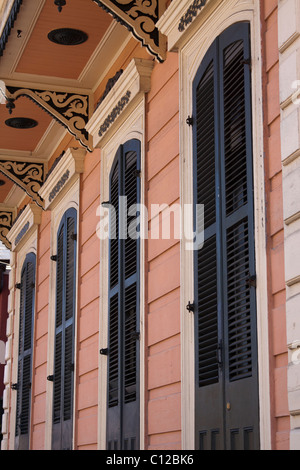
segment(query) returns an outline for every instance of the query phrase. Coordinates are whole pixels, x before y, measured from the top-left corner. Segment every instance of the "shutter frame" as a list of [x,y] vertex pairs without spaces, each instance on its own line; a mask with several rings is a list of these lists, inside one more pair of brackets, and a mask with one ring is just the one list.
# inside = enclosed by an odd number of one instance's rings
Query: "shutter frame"
[[[137,336],[131,336],[133,328],[135,335],[138,330],[139,316],[139,274],[140,244],[138,239],[136,244],[127,238],[122,227],[122,207],[118,202],[118,214],[117,218],[119,225],[117,232],[118,237],[117,242],[109,241],[109,287],[108,324],[108,397],[107,420],[107,449],[135,449],[139,447],[139,417],[139,372],[138,368],[139,362],[139,346]],[[119,147],[110,174],[110,200],[111,204],[116,198],[115,189],[118,184],[118,196],[129,196],[127,203],[140,203],[140,141],[132,139]],[[128,321],[128,304],[129,300],[128,293],[135,289],[135,316],[131,317],[130,327]],[[111,279],[117,267],[111,265],[117,261],[118,265],[118,283],[113,285]],[[135,266],[128,262],[132,258],[136,258]],[[118,168],[118,181],[113,180]],[[127,218],[126,231],[130,224]],[[126,166],[126,161],[134,164]],[[117,246],[118,256],[114,251]]]
[[31,386],[32,376],[32,361],[33,341],[34,323],[35,301],[36,258],[35,253],[29,253],[26,257],[21,272],[20,308],[19,329],[18,375],[16,418],[15,441],[16,448],[20,450],[29,450],[29,440],[31,413],[31,408],[32,390]]
[[54,355],[53,400],[52,431],[52,450],[72,449],[73,431],[73,406],[74,384],[74,348],[75,326],[76,284],[77,246],[77,212],[75,208],[70,208],[64,213],[57,232],[57,255],[56,278],[56,302],[55,325]]
[[[202,390],[196,386],[196,447],[200,449],[239,448],[247,447],[246,442],[252,441],[254,448],[259,448],[258,384],[257,365],[257,348],[256,303],[255,289],[249,285],[249,297],[251,301],[250,322],[252,354],[252,376],[247,361],[247,336],[244,318],[241,285],[247,285],[242,269],[246,269],[249,257],[249,277],[255,275],[253,176],[252,129],[251,100],[251,72],[248,60],[251,56],[250,47],[250,24],[241,22],[230,27],[218,36],[208,51],[196,75],[193,85],[193,103],[195,117],[197,108],[196,89],[209,63],[213,59],[215,63],[215,87],[214,100],[216,124],[215,128],[216,180],[216,224],[205,228],[205,241],[202,254],[195,253],[194,259],[195,287],[195,299],[199,299],[198,292],[198,257],[204,256],[207,242],[216,234],[217,240],[216,256],[217,262],[218,336],[219,340],[215,358],[215,366],[219,366],[219,381]],[[247,192],[239,190],[242,172],[239,167],[239,180],[232,176],[235,166],[226,175],[226,168],[235,156],[233,152],[237,144],[241,144],[242,132],[245,133],[246,153],[236,160],[239,165],[243,164],[247,175]],[[233,112],[245,112],[245,126],[235,135],[235,126],[229,127],[230,122],[226,116],[226,92],[232,87],[228,109],[234,117]],[[244,110],[240,107],[241,99],[232,101],[236,91],[231,79],[236,72],[242,74],[236,88],[244,83]],[[194,148],[194,199],[197,200],[197,129],[194,124],[193,142]],[[196,364],[195,374],[198,373],[197,349],[201,346],[197,336],[202,313],[200,305],[196,305],[195,324]],[[240,423],[235,411],[238,401],[237,396],[244,396],[250,403],[250,413],[240,413]],[[233,54],[230,58],[236,57],[236,65],[230,70],[226,64],[224,54],[229,51]],[[231,323],[239,313],[240,333],[232,329]],[[239,41],[242,41],[243,56],[239,59],[237,55]],[[229,200],[230,190],[233,195],[230,200],[239,204],[235,207]],[[232,140],[225,142],[225,130]],[[205,287],[201,287],[200,298],[205,295]],[[248,422],[244,432],[239,424]],[[230,414],[226,409],[226,403],[230,403]],[[205,410],[200,402],[206,402]],[[245,193],[248,197],[245,205]],[[244,199],[237,199],[242,194]],[[248,420],[250,415],[251,421],[250,426]],[[236,354],[236,362],[232,361]]]

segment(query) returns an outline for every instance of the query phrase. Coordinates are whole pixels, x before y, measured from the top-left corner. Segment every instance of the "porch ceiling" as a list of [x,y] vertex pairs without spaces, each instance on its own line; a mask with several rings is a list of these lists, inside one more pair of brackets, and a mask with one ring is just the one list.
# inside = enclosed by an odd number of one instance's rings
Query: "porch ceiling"
[[[17,2],[13,0],[0,0],[0,37],[5,37],[5,29],[11,17],[16,16],[14,23],[9,25],[9,34],[4,43],[4,48],[0,57],[0,79],[9,87],[51,91],[71,94],[92,96],[93,89],[100,77],[93,71],[106,67],[108,63],[101,63],[101,44],[110,31],[114,30],[114,42],[118,43],[117,28],[113,28],[114,19],[91,0],[72,0],[67,2],[60,13],[53,0],[22,0],[18,15],[11,15],[12,9]],[[65,135],[65,128],[58,123],[54,116],[48,113],[28,96],[18,97],[14,103],[15,107],[10,114],[2,95],[0,110],[0,161],[8,159],[22,161],[47,161],[51,155],[49,142],[57,142],[59,130],[61,136]],[[59,45],[49,40],[48,35],[51,31],[62,28],[69,28],[82,31],[87,34],[87,41],[78,45]],[[6,121],[11,118],[30,118],[37,122],[37,126],[27,129],[8,127]],[[7,175],[0,173],[0,178],[4,183],[0,188],[0,204],[5,203],[9,204],[7,197],[14,185]],[[124,41],[124,35],[120,40]]]

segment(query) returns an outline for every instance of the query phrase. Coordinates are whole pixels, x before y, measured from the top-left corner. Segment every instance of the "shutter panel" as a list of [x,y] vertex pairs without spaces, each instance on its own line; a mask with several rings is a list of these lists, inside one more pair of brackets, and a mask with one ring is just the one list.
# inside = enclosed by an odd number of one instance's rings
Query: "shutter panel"
[[35,285],[35,254],[29,254],[26,258],[23,267],[21,277],[20,308],[19,333],[19,348],[18,371],[18,384],[17,395],[16,418],[16,448],[20,450],[29,450],[30,413],[31,405],[31,387],[32,365],[32,352],[33,332],[34,310],[34,301],[35,297],[34,293]]
[[110,240],[110,261],[109,270],[110,274],[109,335],[108,378],[107,446],[108,449],[136,449],[139,445],[139,435],[138,365],[139,359],[138,314],[139,309],[138,298],[138,276],[139,242],[136,236],[135,214],[133,219],[128,215],[127,219],[126,232],[129,236],[123,237],[124,228],[121,224],[125,219],[122,212],[124,205],[119,203],[119,197],[126,197],[127,209],[139,202],[140,198],[139,158],[140,152],[140,142],[133,140],[120,147],[116,157],[116,161],[111,172],[110,185],[110,201],[116,212],[111,214],[111,224],[116,223],[116,239]]
[[53,408],[52,447],[53,450],[72,450],[73,420],[73,399],[74,377],[74,338],[76,279],[76,211],[70,208],[64,215],[62,219],[57,238],[57,260],[56,283],[56,318],[55,323],[56,327],[54,359],[54,375]]
[[206,55],[194,82],[194,107],[197,116],[194,137],[194,148],[195,202],[205,205],[205,245],[195,256],[195,296],[196,300],[195,329],[196,351],[196,446],[200,449],[238,449],[259,447],[258,412],[257,348],[256,339],[256,302],[255,289],[249,285],[249,277],[255,273],[252,148],[251,105],[251,91],[250,70],[246,62],[250,58],[249,25],[244,22],[231,27],[219,36]]

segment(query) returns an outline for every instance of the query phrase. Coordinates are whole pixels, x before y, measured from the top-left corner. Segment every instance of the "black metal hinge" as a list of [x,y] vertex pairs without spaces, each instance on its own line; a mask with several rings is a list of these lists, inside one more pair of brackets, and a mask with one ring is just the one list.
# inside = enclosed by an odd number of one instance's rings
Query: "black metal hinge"
[[54,382],[54,375],[48,375],[47,378],[48,381],[53,382]]
[[19,387],[18,383],[15,383],[11,384],[11,389],[17,391]]
[[194,120],[192,116],[188,116],[186,120],[186,122],[189,126],[193,126]]
[[195,311],[195,303],[191,303],[190,300],[188,304],[186,307],[187,311],[192,312],[194,313]]
[[247,59],[240,60],[242,61],[240,63],[244,65],[248,65],[251,69],[252,63],[251,58]]
[[108,348],[102,348],[100,351],[100,355],[107,356],[108,356]]
[[58,260],[58,256],[56,255],[52,255],[50,258],[51,260],[57,262]]
[[21,289],[21,283],[16,283],[15,286],[16,289]]

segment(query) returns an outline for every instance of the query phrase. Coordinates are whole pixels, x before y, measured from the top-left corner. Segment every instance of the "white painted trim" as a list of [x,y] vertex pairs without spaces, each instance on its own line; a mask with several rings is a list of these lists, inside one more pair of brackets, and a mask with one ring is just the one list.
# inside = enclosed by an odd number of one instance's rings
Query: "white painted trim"
[[[125,122],[116,130],[113,136],[106,144],[101,153],[101,179],[100,183],[101,191],[101,201],[105,201],[109,200],[109,179],[111,168],[115,158],[119,146],[132,139],[138,139],[141,143],[141,166],[142,170],[141,183],[141,204],[144,205],[145,179],[145,99],[142,95],[140,100]],[[144,449],[145,400],[145,330],[144,326],[145,320],[144,302],[145,296],[145,277],[144,273],[145,261],[145,247],[143,241],[147,232],[147,223],[141,224],[140,265],[140,367],[140,448]],[[108,335],[108,294],[109,290],[108,279],[109,255],[108,256],[109,244],[108,240],[100,240],[100,251],[101,255],[100,272],[100,313],[99,336],[99,350],[107,347]],[[107,383],[107,357],[99,355],[99,382],[98,405],[98,450],[106,450]],[[141,212],[141,220],[145,221],[145,214]]]
[[[92,137],[94,148],[99,147],[103,148],[111,137],[131,114],[141,97],[150,90],[151,82],[151,75],[154,64],[152,60],[136,59],[132,59],[128,66],[118,80],[117,84],[113,87],[100,105],[95,111],[86,127],[86,129]],[[102,127],[105,128],[99,136],[99,132]]]
[[[79,222],[80,214],[79,210],[80,192],[80,177],[77,173],[73,179],[72,185],[68,187],[62,198],[58,200],[56,205],[51,210],[51,228],[50,245],[51,249],[50,256],[57,254],[57,232],[63,216],[68,209],[73,208],[77,210],[77,238],[79,241]],[[56,287],[56,263],[50,260],[49,298],[48,309],[48,336],[47,359],[47,376],[54,374],[54,353],[55,343]],[[53,387],[53,382],[47,381],[46,388],[45,435],[45,450],[51,450],[52,430]],[[77,241],[76,268],[76,294],[75,317],[75,324],[74,328],[75,332],[74,344],[77,344],[78,293],[80,284],[78,275],[79,255],[79,244]],[[75,347],[74,364],[74,387],[73,410],[73,447],[75,440],[76,412],[76,399],[78,387],[76,383],[77,371],[77,352]]]
[[[256,267],[258,280],[257,297],[257,321],[258,343],[260,425],[261,449],[271,449],[269,361],[268,307],[267,290],[266,233],[264,156],[263,137],[262,84],[262,71],[260,17],[259,2],[250,0],[242,2],[235,0],[220,1],[210,2],[211,9],[208,22],[201,14],[195,20],[192,27],[195,34],[185,44],[181,44],[180,55],[180,143],[181,205],[193,204],[192,177],[193,148],[192,141],[192,129],[186,125],[186,117],[192,114],[192,86],[194,78],[205,54],[216,37],[220,35],[226,28],[239,21],[249,21],[251,26],[252,68],[252,88],[253,114],[253,153],[254,157],[255,217]],[[181,248],[181,315],[182,349],[182,445],[183,449],[193,449],[195,444],[194,426],[195,422],[194,374],[194,316],[186,312],[186,305],[194,298],[193,259],[193,252],[189,252],[184,249],[185,240],[183,233]],[[190,33],[186,33],[187,40]]]

